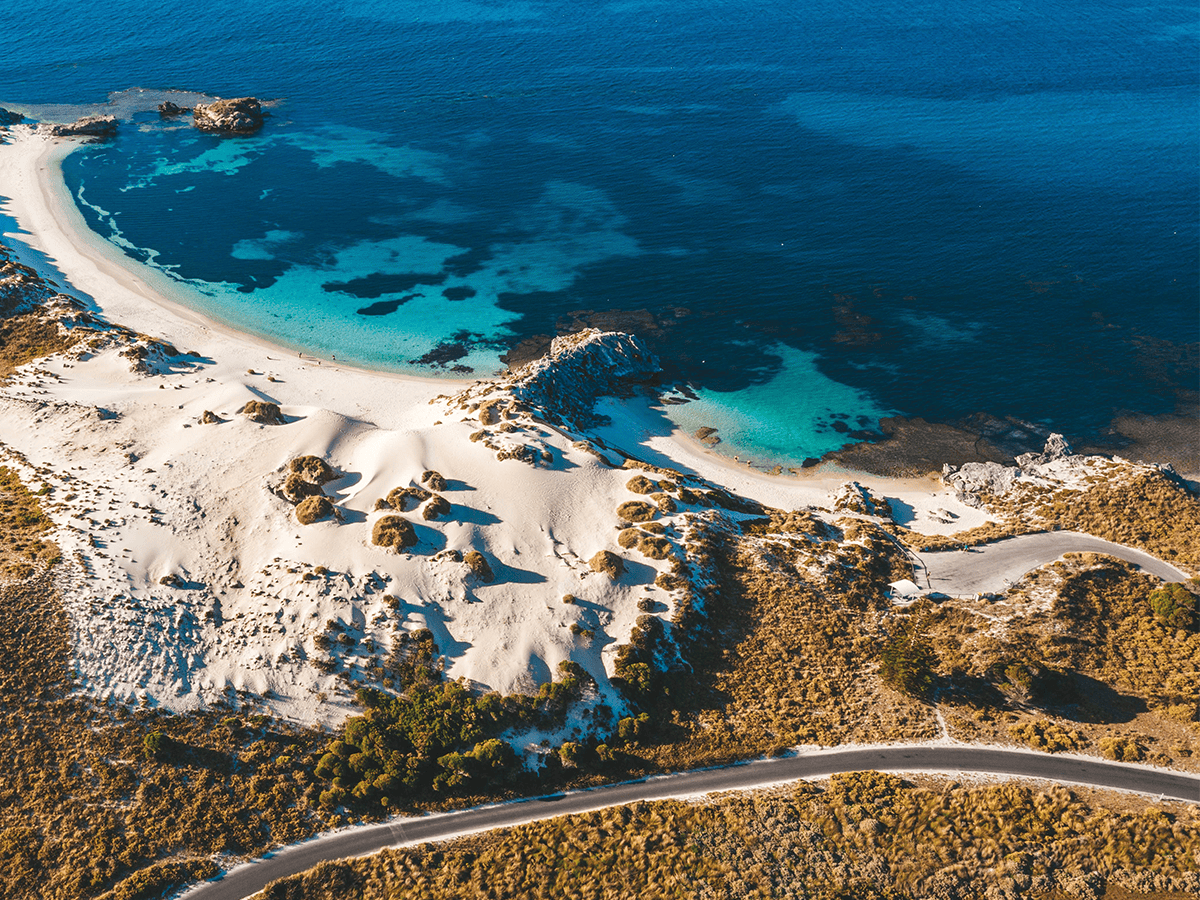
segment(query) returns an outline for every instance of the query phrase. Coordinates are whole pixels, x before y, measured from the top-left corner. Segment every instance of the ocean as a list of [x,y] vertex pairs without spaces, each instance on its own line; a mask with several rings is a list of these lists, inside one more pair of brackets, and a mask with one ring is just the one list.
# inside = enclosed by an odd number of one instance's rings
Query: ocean
[[[954,423],[974,414],[1020,420],[1079,439],[1097,438],[1119,413],[1166,414],[1195,403],[1200,312],[1200,22],[1195,3],[836,2],[492,2],[84,3],[15,1],[0,7],[0,104],[47,117],[47,105],[101,106],[114,91],[146,98],[115,139],[71,154],[63,173],[90,225],[133,258],[171,274],[182,300],[216,318],[294,348],[371,367],[461,377],[495,373],[510,349],[542,346],[549,336],[589,325],[634,331],[648,340],[692,401],[667,408],[682,428],[717,427],[724,452],[791,465],[861,439],[888,415]],[[265,129],[250,138],[216,138],[159,118],[150,101],[166,89],[273,100]]]

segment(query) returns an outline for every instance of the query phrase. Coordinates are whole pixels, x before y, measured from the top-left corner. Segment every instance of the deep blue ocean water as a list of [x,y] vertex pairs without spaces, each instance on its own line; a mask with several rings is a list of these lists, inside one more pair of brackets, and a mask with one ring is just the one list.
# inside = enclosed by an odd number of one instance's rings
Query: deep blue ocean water
[[188,285],[187,298],[218,318],[309,351],[379,367],[487,375],[519,339],[589,324],[639,331],[701,400],[671,409],[684,425],[717,424],[730,451],[792,462],[841,446],[836,417],[857,427],[894,412],[948,422],[978,412],[1025,419],[1080,437],[1097,434],[1118,411],[1169,412],[1198,385],[1194,345],[1200,332],[1200,15],[1196,3],[830,2],[431,2],[85,3],[15,1],[0,7],[0,104],[103,103],[110,91],[175,89],[279,99],[260,135],[228,140],[162,124],[152,111],[124,123],[118,139],[71,155],[64,172],[93,228]]

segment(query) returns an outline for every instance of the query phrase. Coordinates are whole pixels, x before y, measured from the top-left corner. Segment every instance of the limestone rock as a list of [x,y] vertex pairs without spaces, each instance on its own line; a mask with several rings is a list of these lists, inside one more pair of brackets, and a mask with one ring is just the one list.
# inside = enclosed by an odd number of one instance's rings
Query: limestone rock
[[24,116],[17,112],[8,110],[0,106],[0,127],[5,127],[20,123],[24,120]]
[[549,353],[519,369],[510,388],[512,396],[520,402],[578,426],[587,425],[594,417],[592,411],[596,399],[601,396],[625,394],[635,384],[647,382],[661,370],[660,364],[644,342],[635,336],[619,332],[602,332],[597,329],[587,329],[570,335],[554,338]]
[[192,112],[192,108],[180,106],[171,101],[165,101],[158,106],[157,109],[161,117],[166,118],[172,118]]
[[111,137],[117,133],[117,119],[110,115],[100,115],[98,116],[85,116],[72,123],[47,124],[42,126],[48,133],[56,137],[71,136],[82,136],[102,139]]
[[219,100],[207,105],[197,105],[193,111],[193,120],[196,127],[203,131],[220,134],[243,135],[256,133],[263,126],[263,115],[260,102],[254,96],[224,100]]
[[1062,435],[1057,433],[1052,433],[1047,440],[1042,453],[1030,453],[1022,454],[1016,457],[1017,466],[1023,470],[1036,465],[1042,465],[1064,457],[1073,455],[1071,447]]
[[1021,471],[1015,467],[1008,467],[992,462],[970,462],[957,469],[949,464],[943,467],[942,482],[956,490],[957,499],[967,505],[978,508],[983,505],[982,495],[1002,496],[1011,489]]

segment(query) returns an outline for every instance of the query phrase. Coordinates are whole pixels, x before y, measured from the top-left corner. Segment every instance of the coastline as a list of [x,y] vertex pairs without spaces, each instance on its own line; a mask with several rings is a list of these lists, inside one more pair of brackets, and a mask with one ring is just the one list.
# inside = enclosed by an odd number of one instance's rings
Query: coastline
[[[80,139],[47,137],[27,126],[17,125],[10,128],[8,141],[0,146],[0,182],[5,185],[2,208],[24,231],[4,236],[25,244],[48,258],[69,284],[95,304],[103,318],[172,343],[181,349],[195,349],[208,356],[205,346],[220,346],[227,353],[232,345],[243,351],[270,352],[286,358],[303,350],[238,329],[171,299],[169,294],[179,286],[163,274],[128,257],[88,226],[62,178],[62,161],[84,143]],[[452,390],[475,379],[444,378],[360,367],[310,355],[311,362],[320,359],[322,368],[402,381],[445,385]]]
[[[334,723],[351,710],[350,693],[336,677],[309,664],[330,621],[351,620],[365,645],[387,646],[393,628],[430,628],[449,661],[449,673],[498,690],[533,690],[565,659],[580,663],[602,686],[596,702],[622,704],[608,680],[617,646],[626,639],[649,597],[669,616],[677,600],[655,581],[669,563],[658,558],[626,562],[636,576],[613,581],[590,566],[593,556],[617,548],[618,506],[628,499],[632,469],[597,460],[573,436],[537,427],[515,439],[539,461],[510,461],[475,437],[486,414],[446,396],[465,382],[322,364],[207,318],[165,297],[157,278],[88,228],[59,176],[61,160],[77,145],[19,130],[0,149],[0,180],[11,195],[3,207],[23,231],[16,235],[108,321],[165,340],[184,353],[138,367],[122,349],[103,341],[26,366],[0,388],[1,458],[31,484],[40,479],[53,497],[49,510],[64,557],[78,562],[62,578],[82,687],[99,696],[184,710],[211,705],[235,691],[258,697],[276,714],[296,721]],[[613,418],[596,436],[653,467],[679,468],[769,505],[787,508],[829,506],[830,492],[857,472],[815,472],[802,478],[763,473],[692,445],[646,397],[602,400],[596,410]],[[415,516],[420,549],[401,553],[372,543],[380,500],[396,488],[419,484],[431,469],[447,478],[450,516]],[[896,482],[863,476],[875,488],[898,498],[913,527],[947,533],[988,519],[955,501],[949,488],[928,481]],[[324,488],[335,517],[304,526],[279,489],[291,460],[317,455],[338,473]],[[483,584],[444,551],[486,553],[498,577]],[[284,426],[259,424],[238,413],[251,400],[279,405]],[[605,635],[581,645],[575,637],[579,628]],[[563,595],[577,596],[583,605],[563,605]]]
[[[89,227],[62,178],[62,161],[83,144],[79,139],[47,137],[27,125],[10,128],[7,142],[0,145],[0,182],[6,186],[0,207],[24,230],[4,236],[12,243],[23,243],[46,258],[74,291],[96,306],[101,317],[227,365],[233,371],[264,368],[276,375],[315,369],[353,379],[367,397],[380,393],[365,384],[411,384],[451,393],[480,379],[430,376],[362,367],[310,355],[297,356],[305,351],[229,325],[170,298],[179,285],[161,272],[135,261]],[[631,443],[648,440],[667,461],[661,464],[681,466],[733,489],[747,491],[763,501],[811,503],[815,491],[828,492],[847,480],[867,480],[885,490],[936,494],[945,488],[925,478],[896,478],[826,463],[809,471],[769,472],[759,465],[738,461],[701,444],[664,416],[658,416],[658,430],[651,434],[646,422],[655,416],[639,412],[640,399],[614,404],[616,416],[643,433]],[[613,446],[629,446],[629,440],[616,439]]]

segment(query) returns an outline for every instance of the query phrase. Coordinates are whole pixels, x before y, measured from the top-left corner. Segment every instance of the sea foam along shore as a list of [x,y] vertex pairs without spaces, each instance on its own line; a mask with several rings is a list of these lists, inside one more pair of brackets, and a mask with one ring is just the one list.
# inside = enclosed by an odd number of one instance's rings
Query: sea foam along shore
[[[0,149],[0,188],[5,210],[24,229],[7,240],[27,244],[66,282],[61,287],[94,304],[102,317],[188,350],[147,373],[136,373],[115,350],[54,357],[28,366],[0,389],[0,461],[53,488],[49,506],[66,559],[64,593],[75,637],[75,665],[82,688],[94,694],[184,710],[239,695],[294,721],[335,722],[351,709],[346,682],[312,664],[324,657],[318,642],[332,620],[355,640],[342,654],[366,664],[365,646],[387,647],[394,628],[430,627],[450,663],[449,674],[502,690],[529,689],[550,678],[561,659],[583,664],[600,686],[593,703],[622,706],[608,679],[614,646],[625,641],[647,599],[667,618],[674,611],[671,595],[652,583],[666,562],[630,561],[631,574],[613,583],[586,562],[599,550],[616,550],[617,505],[634,497],[624,487],[635,470],[614,469],[553,428],[540,433],[551,461],[536,466],[504,459],[471,438],[480,420],[435,398],[461,384],[324,365],[221,326],[168,299],[174,282],[125,255],[88,229],[61,179],[61,160],[77,145],[16,126]],[[774,479],[732,466],[658,430],[665,421],[638,403],[606,403],[609,438],[629,453],[646,452],[761,501],[786,508],[823,504],[835,479]],[[399,555],[371,544],[376,502],[394,488],[416,484],[427,469],[447,477],[450,512],[437,522],[411,517],[421,544]],[[290,460],[304,453],[324,457],[341,475],[326,487],[343,521],[299,525],[292,508],[273,491]],[[917,512],[913,526],[930,532],[956,530],[984,519],[934,482],[893,483],[863,479]],[[278,403],[288,424],[259,425],[236,413],[251,399]],[[485,584],[444,550],[484,552],[497,577]],[[205,410],[219,414],[220,424],[200,424]],[[935,514],[940,507],[955,512],[953,521]]]

